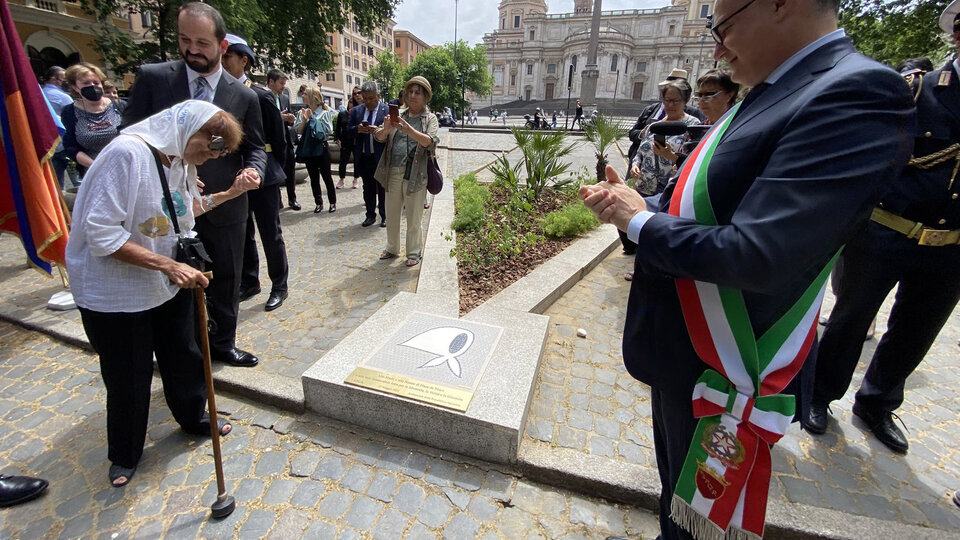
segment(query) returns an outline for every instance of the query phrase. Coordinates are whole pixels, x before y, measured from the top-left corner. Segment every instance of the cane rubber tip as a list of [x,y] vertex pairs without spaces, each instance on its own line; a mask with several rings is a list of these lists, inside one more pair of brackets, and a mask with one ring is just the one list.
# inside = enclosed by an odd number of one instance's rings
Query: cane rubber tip
[[234,498],[228,495],[221,500],[217,500],[211,507],[212,517],[216,519],[221,519],[227,517],[235,510],[236,506]]

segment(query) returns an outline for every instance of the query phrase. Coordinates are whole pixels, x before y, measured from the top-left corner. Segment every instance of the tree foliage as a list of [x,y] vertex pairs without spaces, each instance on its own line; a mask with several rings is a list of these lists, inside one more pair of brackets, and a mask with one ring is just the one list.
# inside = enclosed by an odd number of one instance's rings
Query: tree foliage
[[[400,0],[341,0],[337,2],[318,2],[314,0],[208,0],[224,17],[228,32],[243,36],[261,59],[261,68],[273,67],[287,71],[327,71],[334,65],[334,55],[326,34],[339,31],[347,25],[352,14],[360,32],[367,34],[392,16]],[[111,69],[120,74],[128,72],[143,63],[177,58],[176,13],[185,0],[81,0],[81,6],[101,23],[96,31],[94,45]],[[145,12],[151,16],[149,31],[143,40],[135,40],[126,32],[112,24],[114,14],[128,10],[134,18]]]
[[442,46],[428,49],[420,53],[404,71],[403,81],[419,74],[431,82],[432,90],[432,100],[429,106],[435,111],[449,106],[455,110],[462,110],[467,104],[462,95],[460,76],[463,73],[465,89],[481,95],[488,95],[492,88],[493,77],[487,72],[487,62],[484,45],[479,44],[471,48],[461,39],[455,47],[453,43],[448,43]]
[[376,57],[376,64],[368,73],[367,78],[376,81],[380,89],[382,95],[388,99],[392,99],[397,96],[403,85],[404,68],[398,55],[389,50],[383,50]]
[[893,66],[905,59],[922,56],[930,57],[936,65],[947,58],[950,48],[938,23],[939,17],[951,0],[841,0],[840,23],[861,53]]

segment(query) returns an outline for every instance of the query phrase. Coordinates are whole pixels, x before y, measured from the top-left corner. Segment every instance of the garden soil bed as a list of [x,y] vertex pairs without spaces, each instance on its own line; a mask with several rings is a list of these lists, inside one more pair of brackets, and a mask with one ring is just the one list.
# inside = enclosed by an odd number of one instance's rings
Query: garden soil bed
[[[545,236],[543,241],[525,248],[520,254],[486,267],[476,273],[459,263],[458,271],[460,298],[460,314],[464,315],[496,294],[532,271],[538,266],[562,251],[577,239],[573,238],[557,239]],[[535,209],[533,233],[544,234],[537,221],[549,213],[562,207],[566,202],[561,194],[549,190],[545,190],[538,205]],[[492,208],[502,207],[506,202],[506,197],[493,193],[493,201]]]

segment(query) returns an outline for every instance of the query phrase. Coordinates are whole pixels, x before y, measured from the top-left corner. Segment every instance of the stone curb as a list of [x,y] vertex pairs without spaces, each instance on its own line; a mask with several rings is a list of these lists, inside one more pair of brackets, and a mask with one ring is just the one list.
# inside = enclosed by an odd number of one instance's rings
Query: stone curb
[[[573,450],[525,440],[521,445],[517,467],[527,477],[537,481],[644,508],[658,512],[660,483],[658,474],[654,469],[627,463],[619,463]],[[960,534],[952,532],[863,516],[797,503],[782,503],[769,505],[764,537],[770,539],[795,540],[816,538],[874,540],[893,538],[909,538],[913,540],[960,539]]]

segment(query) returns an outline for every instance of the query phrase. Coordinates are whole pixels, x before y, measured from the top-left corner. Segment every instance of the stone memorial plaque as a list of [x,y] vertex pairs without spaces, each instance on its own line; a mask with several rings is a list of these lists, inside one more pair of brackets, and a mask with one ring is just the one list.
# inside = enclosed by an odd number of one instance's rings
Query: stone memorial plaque
[[503,329],[499,327],[418,312],[414,312],[384,345],[363,362],[343,381],[348,384],[362,387],[458,411],[465,412],[480,381],[490,356],[501,336]]

